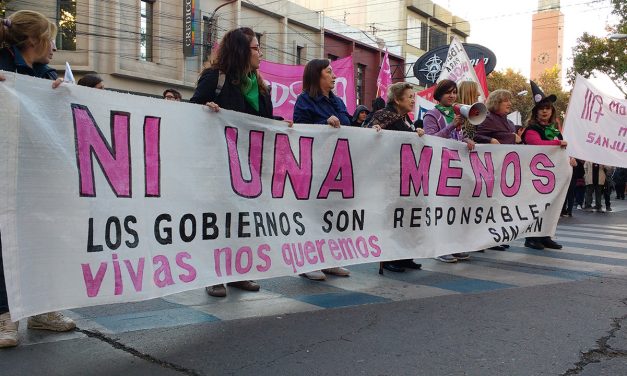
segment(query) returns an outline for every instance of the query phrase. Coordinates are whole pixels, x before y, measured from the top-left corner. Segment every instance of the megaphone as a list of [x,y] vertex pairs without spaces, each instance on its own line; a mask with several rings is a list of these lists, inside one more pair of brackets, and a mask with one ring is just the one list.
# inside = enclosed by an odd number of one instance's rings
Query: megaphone
[[464,117],[473,125],[477,125],[481,123],[485,120],[487,113],[487,109],[485,105],[481,102],[477,102],[472,105],[454,104],[453,105],[454,112]]

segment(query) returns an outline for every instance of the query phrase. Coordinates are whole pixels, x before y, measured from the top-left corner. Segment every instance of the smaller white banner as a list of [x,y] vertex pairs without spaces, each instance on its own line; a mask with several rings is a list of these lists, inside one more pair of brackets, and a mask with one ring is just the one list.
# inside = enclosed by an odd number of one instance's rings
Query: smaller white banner
[[461,42],[458,38],[454,37],[450,44],[446,60],[442,67],[440,76],[438,78],[437,82],[447,79],[451,80],[459,84],[461,81],[472,81],[477,83],[480,95],[480,100],[483,102],[487,98],[480,83],[473,66]]
[[627,167],[627,100],[616,98],[601,92],[583,77],[578,75],[572,92],[564,126],[564,139],[569,143],[568,148],[569,154],[573,157],[610,166]]

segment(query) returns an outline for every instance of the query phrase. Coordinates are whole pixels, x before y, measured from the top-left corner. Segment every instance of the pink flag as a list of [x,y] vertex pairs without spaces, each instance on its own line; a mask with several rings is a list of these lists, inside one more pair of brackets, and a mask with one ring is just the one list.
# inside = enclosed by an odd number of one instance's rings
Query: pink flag
[[[283,117],[285,119],[292,119],[294,106],[297,97],[302,91],[302,79],[304,66],[298,65],[286,65],[262,60],[260,66],[261,73],[267,85],[270,86],[274,115]],[[330,62],[334,72],[337,77],[334,92],[338,96],[343,100],[349,113],[352,114],[356,107],[356,98],[354,78],[354,69],[352,56]]]
[[377,97],[386,97],[388,88],[392,83],[392,78],[387,48],[386,50],[377,80]]

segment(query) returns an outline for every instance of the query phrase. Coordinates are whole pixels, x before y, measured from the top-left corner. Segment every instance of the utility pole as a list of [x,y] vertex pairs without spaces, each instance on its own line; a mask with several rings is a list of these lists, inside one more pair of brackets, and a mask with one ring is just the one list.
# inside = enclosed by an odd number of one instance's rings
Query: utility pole
[[209,17],[203,15],[203,21],[205,22],[206,28],[205,32],[207,36],[204,53],[203,54],[203,63],[208,61],[210,55],[213,47],[214,42],[213,41],[216,36],[217,30],[216,14],[219,9],[225,6],[233,3],[238,0],[231,0],[215,8]]

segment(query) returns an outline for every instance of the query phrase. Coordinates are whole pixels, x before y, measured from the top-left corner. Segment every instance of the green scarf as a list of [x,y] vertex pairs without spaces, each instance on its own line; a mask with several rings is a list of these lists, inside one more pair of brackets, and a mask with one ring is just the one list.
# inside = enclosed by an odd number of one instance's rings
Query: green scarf
[[544,133],[547,139],[549,140],[553,140],[560,135],[560,132],[555,123],[551,123],[551,124],[545,126],[544,129]]
[[240,88],[243,95],[248,103],[258,112],[259,110],[259,93],[258,86],[257,77],[255,73],[250,73],[249,75],[241,79],[242,84]]
[[444,116],[446,120],[447,124],[448,124],[452,123],[455,116],[455,114],[452,106],[448,107],[443,106],[438,104],[439,105],[435,105],[435,109],[436,107]]

